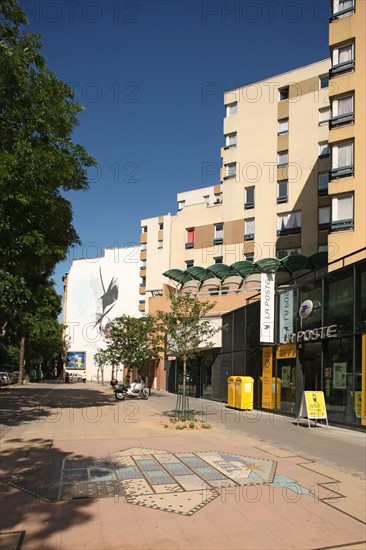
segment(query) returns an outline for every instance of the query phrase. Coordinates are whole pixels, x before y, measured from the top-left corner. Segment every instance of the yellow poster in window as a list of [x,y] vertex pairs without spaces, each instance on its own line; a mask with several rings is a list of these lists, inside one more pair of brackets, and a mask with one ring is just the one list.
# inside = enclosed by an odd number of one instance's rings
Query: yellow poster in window
[[307,413],[307,417],[310,419],[322,419],[327,418],[327,414],[324,396],[324,393],[319,391],[305,391],[304,393],[305,397],[305,401]]
[[362,418],[362,392],[360,391],[355,391],[354,394],[354,408],[355,414],[357,418]]

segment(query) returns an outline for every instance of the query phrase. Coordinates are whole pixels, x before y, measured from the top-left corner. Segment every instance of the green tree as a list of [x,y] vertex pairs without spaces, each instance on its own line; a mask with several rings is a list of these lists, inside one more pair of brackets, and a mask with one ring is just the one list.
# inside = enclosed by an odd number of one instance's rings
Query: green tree
[[187,360],[192,357],[204,348],[209,348],[213,347],[212,337],[223,327],[213,324],[206,315],[212,310],[215,304],[214,302],[202,302],[195,296],[189,293],[177,294],[172,293],[170,297],[170,312],[157,312],[156,316],[164,330],[167,336],[166,341],[166,350],[169,354],[181,359],[183,364],[182,395],[181,400],[179,390],[176,409],[176,413],[179,418],[187,418],[189,415],[189,405],[187,393]]
[[[41,54],[41,37],[23,29],[29,22],[16,0],[1,0],[0,6],[0,239],[1,292],[10,291],[9,300],[4,300],[1,315],[5,315],[4,323],[12,323],[14,300],[16,301],[16,312],[23,320],[32,315],[32,303],[38,303],[30,298],[40,288],[48,288],[52,284],[50,278],[57,263],[65,259],[69,247],[80,242],[72,222],[72,205],[62,194],[71,190],[88,190],[87,169],[97,163],[82,146],[73,142],[72,135],[82,108],[74,99],[73,90],[51,72]],[[50,324],[58,307],[56,304],[49,318]],[[24,348],[25,334],[20,338]],[[21,328],[30,325],[22,322]]]
[[160,353],[164,351],[164,333],[154,317],[148,315],[138,318],[126,315],[124,315],[113,320],[110,325],[109,336],[106,340],[107,345],[104,350],[98,350],[96,359],[105,364],[111,364],[113,369],[115,365],[122,364],[128,369],[135,369],[139,374],[143,374],[145,369],[150,363],[158,358]]

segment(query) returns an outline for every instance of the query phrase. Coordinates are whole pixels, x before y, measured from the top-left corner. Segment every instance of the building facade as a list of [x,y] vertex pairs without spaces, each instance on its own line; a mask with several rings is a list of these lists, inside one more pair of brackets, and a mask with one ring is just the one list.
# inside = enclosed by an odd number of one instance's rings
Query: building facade
[[[98,366],[95,362],[94,357],[99,348],[105,347],[105,340],[108,335],[108,324],[115,318],[124,314],[137,317],[141,315],[138,310],[139,288],[139,246],[122,248],[106,249],[102,257],[74,260],[69,271],[64,277],[63,325],[65,325],[66,371],[75,372],[84,371],[90,381],[98,378]],[[111,379],[111,373],[105,368],[104,375],[106,379]]]

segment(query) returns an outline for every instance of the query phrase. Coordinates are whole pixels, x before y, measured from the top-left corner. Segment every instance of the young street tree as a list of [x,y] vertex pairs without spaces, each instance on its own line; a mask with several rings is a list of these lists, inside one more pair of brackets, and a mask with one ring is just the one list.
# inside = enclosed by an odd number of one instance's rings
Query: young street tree
[[216,305],[212,302],[200,302],[197,297],[185,292],[184,294],[172,294],[170,298],[171,308],[170,312],[157,312],[156,317],[164,328],[167,336],[166,345],[166,350],[170,355],[174,355],[182,360],[183,366],[182,393],[182,405],[176,409],[178,416],[184,418],[189,414],[189,410],[187,392],[187,360],[192,357],[203,348],[210,348],[213,346],[212,337],[223,328],[218,325],[214,325],[207,317],[207,313]]
[[136,369],[139,374],[142,374],[145,368],[153,361],[158,359],[160,353],[164,351],[164,335],[154,317],[148,315],[138,318],[124,315],[113,320],[110,326],[109,336],[106,340],[108,346],[103,350],[97,350],[96,359],[100,362],[112,365],[112,370],[114,365],[122,364],[128,369]]
[[[78,236],[72,224],[72,204],[60,194],[66,190],[88,190],[87,169],[97,163],[82,146],[73,142],[72,135],[78,123],[77,117],[83,108],[73,100],[73,90],[59,79],[49,70],[41,53],[41,40],[39,36],[22,30],[29,22],[16,0],[1,0],[0,5],[0,229],[0,252],[1,280],[13,277],[21,294],[18,301],[29,308],[29,294],[43,284],[47,286],[56,264],[65,259],[70,246],[79,242]],[[9,311],[0,311],[0,322],[6,322]]]

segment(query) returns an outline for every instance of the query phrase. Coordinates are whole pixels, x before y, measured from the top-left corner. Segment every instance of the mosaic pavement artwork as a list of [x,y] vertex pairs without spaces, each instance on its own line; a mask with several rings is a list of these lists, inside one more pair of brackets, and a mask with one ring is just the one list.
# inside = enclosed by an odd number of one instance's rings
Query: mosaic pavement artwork
[[[60,460],[28,470],[6,481],[10,485],[46,502],[64,501],[81,499],[120,498],[129,503],[146,507],[190,516],[219,496],[221,491],[227,488],[249,485],[270,484],[277,486],[288,483],[289,479],[283,476],[276,476],[277,461],[212,451],[171,453],[164,451],[151,449],[134,448],[113,453],[105,457]],[[309,493],[306,488],[297,485],[296,480],[290,480],[295,490],[302,494]]]

